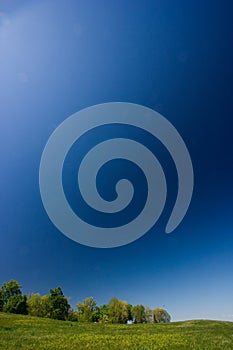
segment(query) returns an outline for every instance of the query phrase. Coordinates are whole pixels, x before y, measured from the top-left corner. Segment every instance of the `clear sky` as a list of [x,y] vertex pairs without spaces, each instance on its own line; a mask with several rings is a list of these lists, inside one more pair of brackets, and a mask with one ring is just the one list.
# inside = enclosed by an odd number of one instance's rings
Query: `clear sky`
[[[114,295],[133,304],[141,303],[150,307],[165,307],[174,320],[201,318],[233,320],[233,125],[232,116],[233,108],[232,89],[233,75],[232,18],[233,6],[232,1],[188,1],[182,0],[112,1],[71,1],[12,1],[0,0],[0,160],[1,164],[0,185],[0,284],[12,278],[18,280],[23,286],[23,293],[38,292],[46,295],[50,289],[60,285],[73,306],[86,296],[93,296],[99,304],[106,303]],[[162,215],[154,227],[140,239],[128,245],[110,249],[97,249],[81,245],[69,239],[55,228],[47,216],[41,200],[39,188],[39,164],[44,147],[49,137],[56,127],[70,115],[90,105],[113,101],[132,102],[152,108],[162,114],[179,130],[189,150],[193,163],[195,182],[193,198],[187,214],[177,229],[169,235],[165,234],[165,227],[178,189],[173,162],[156,140],[152,147],[162,165],[167,178],[169,199]],[[75,161],[78,156],[73,148],[65,164],[63,176],[65,193],[74,207],[78,210],[75,186]],[[102,178],[103,191],[107,196],[110,190],[108,180],[111,169]],[[133,170],[136,183],[143,183],[141,175]],[[118,163],[111,171],[122,170],[127,165]],[[100,137],[106,138],[109,130],[99,129]],[[135,131],[123,129],[119,133],[130,133]],[[92,143],[96,136],[91,134],[88,142]],[[142,135],[142,142],[149,142],[146,135]],[[136,212],[141,204],[135,204]]]

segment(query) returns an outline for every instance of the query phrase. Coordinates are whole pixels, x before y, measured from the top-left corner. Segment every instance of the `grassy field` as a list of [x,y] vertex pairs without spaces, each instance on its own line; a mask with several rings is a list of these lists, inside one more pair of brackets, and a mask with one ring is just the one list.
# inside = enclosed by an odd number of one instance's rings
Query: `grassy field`
[[13,350],[18,349],[27,350],[31,349],[40,350],[83,350],[87,349],[92,350],[156,350],[168,349],[173,350],[179,349],[222,350],[233,350],[233,322],[207,321],[193,321],[179,322],[167,324],[141,325],[117,325],[83,324],[59,321],[34,317],[0,313],[0,350]]

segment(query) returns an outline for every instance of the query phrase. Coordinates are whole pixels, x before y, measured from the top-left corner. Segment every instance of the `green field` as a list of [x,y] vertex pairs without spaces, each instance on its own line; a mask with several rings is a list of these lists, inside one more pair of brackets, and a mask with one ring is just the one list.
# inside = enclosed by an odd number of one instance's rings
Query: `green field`
[[71,350],[82,350],[86,349],[93,350],[148,350],[169,349],[173,350],[180,349],[191,349],[210,350],[219,349],[233,350],[233,322],[207,321],[190,321],[165,324],[122,325],[73,323],[69,322],[38,318],[34,317],[0,313],[0,349],[9,350],[19,349],[26,350],[30,349],[41,350],[60,350],[64,349]]

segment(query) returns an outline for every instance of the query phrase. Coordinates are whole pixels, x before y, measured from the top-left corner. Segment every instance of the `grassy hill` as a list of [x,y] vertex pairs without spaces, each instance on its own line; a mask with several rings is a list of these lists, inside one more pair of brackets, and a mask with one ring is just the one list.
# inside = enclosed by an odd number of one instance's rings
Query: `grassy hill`
[[13,350],[18,349],[27,350],[31,349],[40,350],[83,350],[87,349],[92,350],[160,350],[168,349],[173,350],[179,349],[220,350],[233,350],[233,322],[209,321],[204,320],[196,321],[177,322],[168,324],[122,325],[88,324],[75,323],[45,319],[27,316],[0,313],[0,350]]

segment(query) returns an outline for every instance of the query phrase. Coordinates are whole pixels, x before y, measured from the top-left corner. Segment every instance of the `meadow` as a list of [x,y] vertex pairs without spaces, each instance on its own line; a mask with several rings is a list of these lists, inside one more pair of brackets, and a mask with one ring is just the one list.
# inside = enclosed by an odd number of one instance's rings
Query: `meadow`
[[163,324],[120,325],[87,323],[82,323],[52,320],[50,319],[4,313],[0,312],[0,350],[13,350],[17,349],[28,350],[84,350],[86,349],[93,350],[163,350],[167,349],[174,350],[178,349],[221,350],[233,350],[233,322],[211,321],[206,320],[178,322]]

